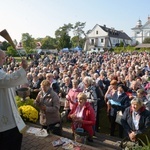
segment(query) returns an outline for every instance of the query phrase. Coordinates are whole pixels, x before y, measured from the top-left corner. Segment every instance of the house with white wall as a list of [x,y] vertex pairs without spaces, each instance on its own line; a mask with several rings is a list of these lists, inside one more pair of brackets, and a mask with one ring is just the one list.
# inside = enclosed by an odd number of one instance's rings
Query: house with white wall
[[148,19],[147,22],[143,25],[142,26],[142,21],[139,19],[137,22],[135,27],[131,28],[131,29],[133,32],[133,37],[132,38],[134,43],[138,42],[140,45],[144,40],[145,38],[150,37],[150,18],[148,15]]
[[120,44],[120,42],[123,42],[125,46],[131,44],[131,39],[125,32],[117,30],[113,28],[110,28],[106,27],[106,25],[103,26],[96,24],[93,29],[88,32],[86,36],[86,41],[85,43],[84,50],[89,51],[87,50],[96,49],[98,48],[99,49],[103,48],[108,49],[112,48]]

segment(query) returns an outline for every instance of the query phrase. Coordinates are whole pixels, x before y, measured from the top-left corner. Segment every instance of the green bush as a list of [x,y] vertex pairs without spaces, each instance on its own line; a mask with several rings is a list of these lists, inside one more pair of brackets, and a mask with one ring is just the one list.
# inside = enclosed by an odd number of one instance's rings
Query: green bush
[[20,115],[24,121],[29,122],[27,121],[31,122],[36,123],[38,119],[39,109],[40,108],[37,108],[34,104],[34,99],[30,99],[29,97],[25,98],[27,99],[23,101],[21,97],[17,96],[15,97],[16,101],[16,102]]
[[33,107],[39,112],[39,108],[35,106],[34,101],[34,99],[30,99],[28,96],[24,102],[21,97],[17,96],[14,98],[16,99],[16,103],[18,108],[25,105],[31,105]]
[[22,105],[24,106],[20,106],[18,109],[21,116],[24,121],[36,123],[38,119],[38,112],[33,106],[29,105]]
[[146,144],[141,140],[139,138],[139,140],[141,144],[141,145],[133,147],[132,150],[150,150],[150,142],[147,136],[146,137],[146,143],[148,144]]

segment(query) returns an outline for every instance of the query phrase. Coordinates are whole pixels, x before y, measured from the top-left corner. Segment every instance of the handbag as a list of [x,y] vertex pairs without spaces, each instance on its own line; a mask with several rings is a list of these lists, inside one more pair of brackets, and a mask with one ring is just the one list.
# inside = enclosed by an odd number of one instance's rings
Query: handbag
[[122,115],[123,115],[121,110],[119,111],[117,111],[116,118],[115,122],[121,125],[122,125],[121,122]]

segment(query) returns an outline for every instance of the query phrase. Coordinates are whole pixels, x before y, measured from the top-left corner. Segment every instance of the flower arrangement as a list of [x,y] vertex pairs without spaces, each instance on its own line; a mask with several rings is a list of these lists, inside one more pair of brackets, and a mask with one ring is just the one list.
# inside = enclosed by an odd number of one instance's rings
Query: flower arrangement
[[20,106],[18,109],[21,116],[24,121],[29,121],[34,123],[37,122],[38,118],[38,112],[33,106],[29,105],[22,105],[24,106]]

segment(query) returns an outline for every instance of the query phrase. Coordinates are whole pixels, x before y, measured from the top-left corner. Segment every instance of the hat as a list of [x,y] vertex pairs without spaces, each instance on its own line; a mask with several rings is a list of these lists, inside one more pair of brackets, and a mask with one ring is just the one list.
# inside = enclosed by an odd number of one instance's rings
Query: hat
[[117,85],[117,80],[112,80],[110,83],[110,85]]

